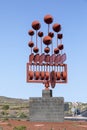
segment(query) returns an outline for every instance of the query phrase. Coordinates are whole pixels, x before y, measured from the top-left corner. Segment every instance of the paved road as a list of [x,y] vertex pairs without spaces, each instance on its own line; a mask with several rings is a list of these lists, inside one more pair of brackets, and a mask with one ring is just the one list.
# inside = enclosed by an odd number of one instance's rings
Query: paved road
[[78,120],[83,120],[87,121],[87,117],[79,116],[76,116],[72,117],[64,117],[65,120],[75,120],[80,121]]

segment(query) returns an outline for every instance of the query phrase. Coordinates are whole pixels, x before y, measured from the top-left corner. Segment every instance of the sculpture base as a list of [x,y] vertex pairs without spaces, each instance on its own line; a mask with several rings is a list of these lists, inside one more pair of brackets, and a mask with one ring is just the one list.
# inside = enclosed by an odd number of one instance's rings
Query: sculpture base
[[64,98],[62,97],[52,97],[52,90],[43,90],[42,93],[42,98],[35,98],[33,97],[29,99],[29,113],[30,121],[37,121],[52,122],[63,122],[64,120]]

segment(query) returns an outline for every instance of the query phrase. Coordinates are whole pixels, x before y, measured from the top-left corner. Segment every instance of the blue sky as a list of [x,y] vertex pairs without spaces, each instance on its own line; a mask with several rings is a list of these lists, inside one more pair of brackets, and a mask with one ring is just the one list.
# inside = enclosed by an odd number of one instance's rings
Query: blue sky
[[[54,18],[54,22],[59,22],[62,26],[62,31],[64,36],[63,40],[64,46],[64,51],[65,51],[67,55],[67,59],[66,63],[68,64],[68,83],[66,84],[56,84],[56,86],[53,90],[53,96],[63,96],[65,99],[65,101],[74,101],[87,102],[87,74],[86,76],[87,70],[87,37],[87,0],[47,0],[14,0],[0,0],[0,54],[0,96],[4,96],[16,98],[22,98],[27,99],[30,97],[41,97],[42,93],[42,89],[44,89],[44,88],[43,84],[32,84],[26,83],[26,63],[28,62],[28,58],[30,51],[30,50],[27,45],[30,39],[27,32],[31,29],[31,25],[32,21],[37,20],[39,20],[43,25],[43,17],[47,14],[51,14]],[[46,26],[42,25],[44,26],[44,31],[47,29]]]

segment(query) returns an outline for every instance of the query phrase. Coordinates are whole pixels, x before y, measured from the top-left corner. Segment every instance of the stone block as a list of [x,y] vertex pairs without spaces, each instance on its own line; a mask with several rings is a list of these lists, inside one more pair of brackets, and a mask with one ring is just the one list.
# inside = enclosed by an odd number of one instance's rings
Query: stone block
[[[45,90],[42,94],[42,97],[33,97],[29,99],[29,117],[30,121],[42,121],[46,122],[44,121],[49,122],[63,122],[64,120],[64,98],[62,97],[52,97],[52,91]],[[44,92],[47,91],[49,92],[47,93],[48,92]]]

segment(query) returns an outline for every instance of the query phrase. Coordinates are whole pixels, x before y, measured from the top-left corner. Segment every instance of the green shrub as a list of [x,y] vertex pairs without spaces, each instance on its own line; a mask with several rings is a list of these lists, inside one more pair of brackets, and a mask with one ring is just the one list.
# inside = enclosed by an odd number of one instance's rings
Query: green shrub
[[27,126],[17,126],[12,129],[14,130],[27,130],[26,127]]
[[1,114],[4,115],[6,114],[5,111],[2,111]]
[[23,112],[19,114],[19,118],[26,118],[27,117],[25,113]]
[[5,117],[4,116],[3,121],[7,121],[8,119],[8,117]]
[[3,105],[2,109],[5,110],[1,113],[6,116],[8,115],[7,109],[8,110],[9,109],[9,105],[5,105],[7,104]]
[[2,109],[7,110],[9,109],[9,105],[3,105]]

